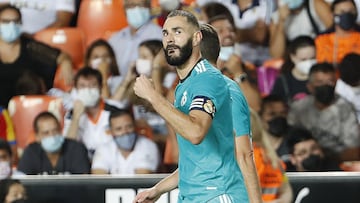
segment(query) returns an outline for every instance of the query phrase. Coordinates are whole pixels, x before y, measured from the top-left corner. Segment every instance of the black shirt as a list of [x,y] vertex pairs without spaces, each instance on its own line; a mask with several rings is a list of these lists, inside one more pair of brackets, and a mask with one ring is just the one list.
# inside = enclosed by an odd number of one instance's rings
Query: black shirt
[[65,139],[61,149],[61,154],[55,167],[52,166],[45,152],[42,148],[40,143],[35,142],[26,147],[18,165],[18,170],[28,175],[47,174],[51,175],[62,174],[86,174],[90,173],[90,162],[88,156],[87,151],[85,147],[82,143],[69,139]]
[[19,57],[12,63],[4,63],[0,60],[0,106],[7,107],[9,101],[11,97],[15,96],[15,86],[20,76],[26,71],[30,71],[36,74],[41,77],[44,81],[47,88],[49,89],[52,87],[57,67],[57,58],[61,52],[57,49],[50,47],[49,46],[29,38],[25,37],[21,37],[20,40],[21,45]]

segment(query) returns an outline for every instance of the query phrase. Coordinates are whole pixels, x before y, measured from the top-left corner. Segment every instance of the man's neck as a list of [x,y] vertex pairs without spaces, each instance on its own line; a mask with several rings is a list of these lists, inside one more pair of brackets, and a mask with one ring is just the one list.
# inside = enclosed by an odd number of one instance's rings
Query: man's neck
[[177,72],[178,75],[181,80],[185,78],[190,73],[193,68],[197,63],[201,57],[200,54],[192,54],[192,55],[185,63],[181,65],[176,68]]
[[91,107],[87,107],[87,110],[86,111],[89,117],[93,118],[97,118],[96,117],[98,114],[100,110],[100,104],[95,105],[97,106]]

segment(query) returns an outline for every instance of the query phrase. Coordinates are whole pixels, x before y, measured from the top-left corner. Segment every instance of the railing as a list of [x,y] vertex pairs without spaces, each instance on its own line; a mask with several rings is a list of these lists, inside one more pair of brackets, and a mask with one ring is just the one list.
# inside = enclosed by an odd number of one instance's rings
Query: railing
[[[157,174],[155,175],[114,176],[110,175],[105,176],[91,175],[71,176],[67,175],[59,176],[27,176],[21,179],[27,190],[31,203],[131,203],[138,190],[150,187],[157,183],[158,181],[167,176],[167,174]],[[321,203],[323,202],[330,203],[334,202],[355,203],[360,203],[360,172],[321,172],[317,173],[288,173],[288,177],[294,192],[294,203]],[[178,190],[176,189],[162,196],[157,203],[176,203],[177,199]]]

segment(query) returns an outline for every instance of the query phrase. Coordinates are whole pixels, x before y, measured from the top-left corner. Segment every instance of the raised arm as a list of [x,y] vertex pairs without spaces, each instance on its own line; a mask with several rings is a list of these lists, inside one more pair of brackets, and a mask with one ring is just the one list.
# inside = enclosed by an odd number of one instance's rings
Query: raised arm
[[134,88],[136,95],[147,100],[152,104],[154,108],[173,128],[176,132],[189,141],[193,144],[199,144],[204,138],[207,132],[210,127],[212,120],[211,116],[203,111],[197,110],[193,110],[187,115],[178,110],[165,98],[159,93],[155,90],[150,80],[143,75],[137,78]]

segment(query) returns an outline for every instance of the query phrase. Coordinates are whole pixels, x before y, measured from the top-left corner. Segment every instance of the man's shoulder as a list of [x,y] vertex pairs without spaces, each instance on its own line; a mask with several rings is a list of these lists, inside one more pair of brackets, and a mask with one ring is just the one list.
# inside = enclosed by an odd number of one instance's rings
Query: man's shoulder
[[297,109],[295,110],[305,109],[311,107],[315,106],[314,105],[314,97],[312,95],[308,95],[304,98],[299,100],[294,101],[291,105],[291,109]]
[[116,32],[113,33],[108,40],[109,43],[111,44],[111,43],[122,39],[128,36],[130,36],[130,27],[128,26],[126,27],[125,27],[121,29]]

